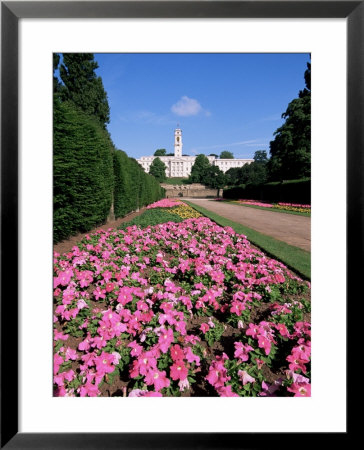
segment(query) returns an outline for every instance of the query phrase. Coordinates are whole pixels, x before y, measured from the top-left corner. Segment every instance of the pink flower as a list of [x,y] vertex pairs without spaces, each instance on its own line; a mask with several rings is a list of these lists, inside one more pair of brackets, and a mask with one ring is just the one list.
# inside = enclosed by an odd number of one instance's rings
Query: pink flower
[[254,338],[258,338],[257,337],[260,332],[260,330],[258,326],[250,322],[249,327],[246,331],[246,335],[251,336]]
[[134,389],[129,393],[128,397],[162,397],[162,394],[159,392],[150,391],[143,389]]
[[95,363],[97,372],[101,375],[105,375],[103,374],[114,372],[115,368],[113,364],[115,359],[114,355],[104,352],[102,352],[100,356],[94,358]]
[[119,290],[119,294],[117,300],[120,303],[124,306],[128,303],[132,301],[133,299],[132,293],[132,289],[128,287],[123,287]]
[[170,328],[166,329],[168,330],[163,329],[161,330],[161,334],[158,342],[160,350],[164,353],[167,353],[171,343],[174,341],[173,330]]
[[298,370],[302,370],[303,373],[306,373],[307,370],[305,365],[308,361],[308,359],[301,359],[301,356],[305,356],[301,353],[295,352],[293,348],[292,354],[287,357],[286,360],[291,363],[289,365],[289,369],[293,371],[294,372]]
[[286,373],[288,379],[292,378],[294,383],[308,383],[311,381],[307,378],[300,374],[298,374],[290,370],[287,370]]
[[109,282],[109,283],[106,284],[106,292],[110,293],[111,292],[113,291],[115,287],[114,283]]
[[63,286],[67,286],[71,280],[74,274],[72,269],[68,269],[64,271],[63,271],[58,274],[58,282]]
[[276,323],[276,328],[283,337],[288,336],[289,336],[289,333],[287,328],[285,324],[279,323],[277,325]]
[[113,275],[114,274],[110,271],[106,271],[102,273],[102,275],[106,283],[108,283],[111,279]]
[[69,337],[69,335],[67,334],[63,334],[62,332],[58,332],[55,328],[54,331],[54,340],[61,340],[66,341]]
[[93,272],[88,270],[80,272],[77,273],[77,278],[79,281],[80,287],[88,287],[93,280]]
[[184,380],[186,377],[187,379],[188,371],[183,362],[184,361],[178,360],[180,361],[175,361],[173,365],[170,368],[170,375],[173,380]]
[[59,370],[60,365],[64,362],[64,360],[58,353],[54,354],[54,362],[53,364],[54,374],[57,374]]
[[93,291],[93,295],[94,295],[96,300],[99,300],[99,298],[105,299],[105,295],[106,291],[105,289],[101,289],[98,285],[97,288]]
[[132,367],[133,365],[130,375],[133,379],[134,378],[140,375],[146,375],[152,369],[156,369],[157,365],[157,361],[156,359],[161,354],[154,350],[153,350],[142,353],[137,360],[132,362]]
[[255,382],[255,378],[254,378],[247,373],[247,372],[243,370],[239,370],[238,372],[238,376],[239,376],[244,386],[245,385],[248,383],[253,383]]
[[112,352],[112,354],[114,358],[113,363],[115,366],[118,365],[121,358],[121,355],[117,352]]
[[260,370],[261,368],[265,363],[264,361],[257,358],[256,357],[256,361],[258,369]]
[[241,316],[243,310],[244,311],[246,309],[245,304],[239,301],[233,301],[232,303],[232,307],[230,308],[230,312],[234,313],[238,316]]
[[249,355],[248,352],[254,350],[250,345],[245,345],[240,342],[236,342],[234,343],[235,349],[234,356],[235,358],[239,358],[242,362],[246,361],[249,359]]
[[87,382],[86,384],[80,387],[80,396],[83,397],[97,397],[99,393],[98,386],[95,385],[90,382]]
[[298,383],[294,383],[286,389],[290,392],[292,392],[295,394],[294,397],[311,397],[311,385],[308,383],[302,383],[296,382]]
[[134,340],[127,346],[133,349],[131,350],[130,355],[132,356],[140,356],[143,350],[143,347],[137,343],[138,342]]
[[198,367],[200,364],[200,357],[196,355],[193,353],[191,348],[189,347],[188,347],[184,350],[187,361],[191,363],[194,362],[195,362]]
[[210,328],[208,324],[206,323],[202,323],[200,327],[200,330],[205,334],[209,329]]
[[258,394],[259,396],[274,397],[275,392],[277,391],[282,384],[282,380],[280,377],[277,381],[276,379],[272,385],[268,385],[264,380],[262,383],[262,391]]
[[258,338],[258,343],[259,347],[264,349],[266,355],[269,355],[271,348],[271,343],[266,337],[259,335]]
[[224,386],[226,381],[230,380],[230,376],[227,376],[227,370],[224,366],[224,361],[227,357],[224,353],[222,357],[217,356],[215,361],[213,361],[209,368],[209,374],[205,377],[213,387],[218,388]]
[[177,344],[173,346],[172,346],[170,350],[170,354],[173,361],[183,360],[184,356],[184,353],[180,346]]
[[91,345],[89,345],[93,342],[93,338],[92,340],[91,336],[89,332],[86,338],[86,339],[79,344],[78,349],[82,351],[88,351],[91,347]]
[[160,371],[157,369],[150,369],[145,377],[145,383],[148,385],[154,385],[154,387],[157,392],[164,388],[169,386],[170,385],[170,381],[166,376],[166,372],[164,371]]
[[217,389],[217,391],[220,397],[239,397],[239,395],[233,392],[230,384],[226,386],[223,386]]
[[186,389],[189,389],[190,387],[190,386],[189,382],[187,378],[183,379],[185,380],[180,380],[178,383],[179,388],[180,392],[182,392]]
[[77,352],[74,350],[68,347],[65,352],[65,357],[66,355],[65,361],[72,360],[76,360],[77,358]]

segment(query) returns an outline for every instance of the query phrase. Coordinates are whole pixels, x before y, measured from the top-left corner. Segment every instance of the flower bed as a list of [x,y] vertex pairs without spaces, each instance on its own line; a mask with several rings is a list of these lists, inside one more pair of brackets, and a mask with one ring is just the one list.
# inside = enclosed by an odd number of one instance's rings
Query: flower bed
[[168,212],[176,215],[183,219],[194,218],[198,218],[202,216],[200,213],[190,206],[182,202],[181,206],[175,207],[171,209],[168,210]]
[[298,212],[309,213],[311,212],[311,205],[296,204],[288,203],[279,203],[275,205],[276,210],[277,209],[281,209],[282,210]]
[[241,203],[249,205],[258,206],[260,206],[268,208],[273,208],[274,206],[273,204],[260,202],[253,200],[245,200],[239,199],[238,202]]
[[[287,211],[303,213],[311,213],[311,206],[309,205],[298,204],[286,203],[273,203],[261,202],[253,200],[240,199],[238,200],[234,200],[231,202],[242,204],[246,206],[258,206],[264,208],[270,208],[268,209]],[[215,201],[222,201],[219,199],[215,199]]]
[[141,229],[133,225],[125,230],[103,231],[88,236],[71,252],[54,256],[54,396],[310,396],[310,321],[309,284],[296,277],[281,263],[252,248],[244,236],[235,233],[231,228],[218,226],[206,217],[175,223],[171,222]]
[[149,205],[148,205],[146,209],[161,208],[172,208],[176,206],[182,205],[182,202],[174,199],[163,199],[161,200],[156,202]]

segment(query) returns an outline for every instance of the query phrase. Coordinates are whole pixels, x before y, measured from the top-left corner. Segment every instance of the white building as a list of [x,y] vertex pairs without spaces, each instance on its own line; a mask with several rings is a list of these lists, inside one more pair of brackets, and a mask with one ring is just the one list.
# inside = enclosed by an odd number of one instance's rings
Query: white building
[[[182,156],[182,149],[183,145],[182,140],[182,129],[176,128],[174,135],[174,156],[159,156],[160,160],[166,165],[166,177],[187,177],[190,175],[192,167],[197,156]],[[225,173],[229,168],[241,167],[254,161],[253,159],[221,159],[214,156],[207,156],[210,164],[218,166]],[[144,168],[145,172],[149,173],[150,166],[156,156],[146,156],[137,159],[138,163]]]

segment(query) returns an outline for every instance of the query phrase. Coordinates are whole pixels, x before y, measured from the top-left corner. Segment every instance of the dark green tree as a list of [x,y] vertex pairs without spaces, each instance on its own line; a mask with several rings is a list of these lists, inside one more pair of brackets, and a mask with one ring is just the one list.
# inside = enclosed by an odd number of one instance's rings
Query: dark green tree
[[159,157],[155,157],[150,167],[149,173],[155,177],[159,182],[162,182],[166,180],[166,176],[165,169],[166,171],[166,166],[161,160]]
[[60,57],[59,54],[55,53],[53,53],[53,92],[55,93],[59,91],[60,83],[57,77],[56,75],[55,77],[55,72],[56,72],[59,66]]
[[191,173],[189,177],[189,181],[193,183],[204,183],[204,181],[207,177],[208,172],[211,166],[209,161],[207,157],[203,154],[199,154],[196,158],[194,163],[191,169]]
[[154,152],[154,156],[166,156],[166,149],[158,149]]
[[231,168],[226,171],[225,174],[226,180],[226,184],[230,186],[236,186],[240,184],[239,179],[240,181],[241,173],[240,168],[236,167],[235,168]]
[[222,151],[220,155],[220,159],[234,159],[233,153],[229,151]]
[[78,107],[87,114],[97,118],[105,129],[110,120],[110,110],[106,93],[103,86],[102,79],[96,75],[95,71],[98,67],[97,63],[94,59],[93,53],[63,53],[63,62],[60,67],[60,75],[64,85],[62,93],[63,100],[71,100]]
[[305,178],[311,176],[311,81],[311,66],[309,62],[304,75],[306,88],[299,92],[299,97],[291,101],[288,106],[286,112],[281,115],[285,119],[285,123],[274,132],[274,140],[270,142],[270,153],[271,157],[268,163],[269,177],[272,181],[278,181]]
[[245,164],[241,169],[240,167],[240,173],[239,184],[246,184],[244,185],[250,184],[255,185],[264,184],[267,180],[267,170],[266,165],[258,162],[254,162],[249,164]]
[[255,163],[266,164],[267,164],[268,160],[267,152],[264,150],[259,150],[254,153],[254,157],[253,158]]
[[203,181],[203,184],[214,189],[220,189],[224,187],[226,183],[226,177],[223,171],[217,166],[213,165],[208,168],[205,178]]

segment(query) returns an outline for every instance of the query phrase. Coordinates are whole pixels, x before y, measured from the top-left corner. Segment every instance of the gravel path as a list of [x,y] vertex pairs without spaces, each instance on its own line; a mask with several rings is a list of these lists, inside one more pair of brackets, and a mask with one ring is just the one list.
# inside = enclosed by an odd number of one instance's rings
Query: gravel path
[[310,252],[311,250],[311,218],[297,215],[262,210],[229,203],[213,201],[206,199],[185,198],[183,199],[200,206],[223,217],[270,236],[294,246],[298,247]]

